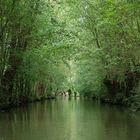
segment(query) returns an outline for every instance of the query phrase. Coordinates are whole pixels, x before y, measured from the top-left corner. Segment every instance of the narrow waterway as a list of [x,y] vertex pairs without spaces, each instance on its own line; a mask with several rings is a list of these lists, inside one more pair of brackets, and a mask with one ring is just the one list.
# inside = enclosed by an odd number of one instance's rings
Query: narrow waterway
[[111,106],[106,104],[102,104],[95,102],[92,100],[75,99],[71,99],[65,98],[66,99],[61,99],[45,101],[40,103],[33,103],[23,107],[10,110],[9,112],[0,112],[0,140],[140,140],[140,113],[133,113],[121,107]]

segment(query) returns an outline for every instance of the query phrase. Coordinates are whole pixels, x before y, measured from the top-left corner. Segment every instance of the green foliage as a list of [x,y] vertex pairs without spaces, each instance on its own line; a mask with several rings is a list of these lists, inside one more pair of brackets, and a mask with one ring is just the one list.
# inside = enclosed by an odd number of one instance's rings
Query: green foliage
[[0,3],[0,82],[0,101],[1,101],[7,104],[14,103],[19,103],[37,98],[39,99],[56,94],[60,92],[65,92],[69,90],[76,91],[85,96],[91,96],[113,98],[130,101],[133,98],[133,102],[135,102],[133,97],[138,97],[139,93],[140,65],[140,51],[139,46],[140,34],[140,2],[131,0],[127,1],[123,0],[74,0],[48,1],[44,0],[31,0],[27,1],[23,0],[1,0]]
[[[56,53],[59,53],[54,50],[53,51],[48,47],[46,46],[39,49],[33,49],[29,50],[25,53],[24,60],[23,64],[20,71],[31,85],[32,89],[31,93],[34,95],[39,94],[40,91],[36,89],[38,88],[38,86],[42,85],[42,90],[44,89],[43,95],[42,96],[46,95],[45,96],[53,94],[57,94],[57,93],[66,89],[66,86],[64,82],[66,81],[67,72],[69,71],[69,68],[64,64],[62,60],[58,58]],[[55,52],[55,56],[54,53],[54,51]]]

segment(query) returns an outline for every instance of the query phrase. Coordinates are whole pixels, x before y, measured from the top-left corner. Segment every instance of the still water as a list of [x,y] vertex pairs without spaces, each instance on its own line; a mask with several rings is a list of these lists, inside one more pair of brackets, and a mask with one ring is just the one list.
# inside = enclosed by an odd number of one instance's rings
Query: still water
[[0,112],[0,140],[140,140],[140,113],[133,113],[128,110],[121,108],[123,107],[110,106],[106,104],[101,104],[91,100],[75,99],[69,99],[65,98],[65,99],[50,100],[45,102],[29,104],[21,108],[12,109],[8,112]]

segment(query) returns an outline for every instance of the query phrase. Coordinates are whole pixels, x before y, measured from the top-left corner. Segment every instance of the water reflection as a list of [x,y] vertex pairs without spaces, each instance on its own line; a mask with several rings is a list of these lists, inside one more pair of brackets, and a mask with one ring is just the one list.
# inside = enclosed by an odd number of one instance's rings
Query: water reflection
[[90,100],[72,99],[71,100],[66,98],[66,99],[46,101],[40,103],[30,104],[27,106],[21,108],[13,109],[9,112],[4,113],[0,113],[0,140],[140,140],[140,132],[139,134],[140,126],[140,122],[139,113],[135,114],[130,113],[130,112],[120,108],[113,106],[106,105],[98,103],[99,102],[94,102]]

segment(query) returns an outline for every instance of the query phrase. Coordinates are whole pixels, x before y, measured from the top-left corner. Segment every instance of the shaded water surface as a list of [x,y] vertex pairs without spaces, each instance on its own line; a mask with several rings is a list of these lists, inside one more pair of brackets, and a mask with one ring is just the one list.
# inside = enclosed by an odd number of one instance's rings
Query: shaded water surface
[[53,100],[45,101],[45,102],[29,104],[30,105],[20,108],[10,110],[12,111],[1,113],[0,111],[0,140],[140,140],[140,114],[138,113],[134,114],[125,109],[122,109],[118,107],[106,105],[104,104],[100,104],[91,100],[73,99],[70,100],[66,98],[66,99]]

